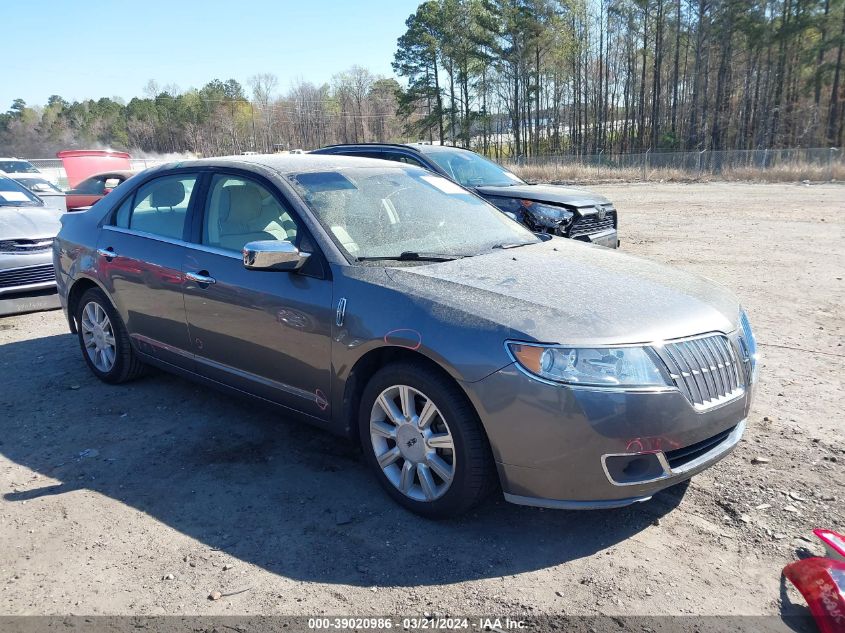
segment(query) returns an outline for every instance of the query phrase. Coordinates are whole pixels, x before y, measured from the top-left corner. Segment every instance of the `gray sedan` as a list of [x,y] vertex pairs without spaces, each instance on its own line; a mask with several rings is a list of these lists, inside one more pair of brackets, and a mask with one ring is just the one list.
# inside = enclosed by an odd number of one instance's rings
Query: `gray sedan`
[[499,484],[509,502],[555,508],[606,508],[635,503],[712,465],[735,447],[744,430],[757,368],[756,344],[744,312],[733,295],[698,277],[600,247],[532,232],[449,180],[417,167],[347,157],[306,155],[245,157],[188,161],[148,170],[124,184],[86,213],[66,215],[53,251],[61,300],[91,372],[108,383],[121,383],[141,375],[148,364],[277,406],[281,416],[311,423],[359,442],[378,481],[397,502],[425,516],[454,516],[477,503]]

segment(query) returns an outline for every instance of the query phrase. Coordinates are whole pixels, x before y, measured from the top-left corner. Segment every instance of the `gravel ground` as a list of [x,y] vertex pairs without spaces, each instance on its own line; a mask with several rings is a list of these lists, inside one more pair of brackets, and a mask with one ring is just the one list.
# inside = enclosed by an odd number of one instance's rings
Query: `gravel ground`
[[744,440],[730,457],[692,481],[629,509],[595,512],[562,512],[516,507],[495,499],[461,520],[434,523],[419,519],[391,503],[367,472],[357,450],[324,433],[279,419],[266,408],[227,397],[163,373],[123,386],[104,386],[89,373],[59,311],[0,318],[0,614],[359,614],[732,614],[773,615],[803,612],[803,598],[779,579],[782,566],[809,552],[822,553],[809,531],[816,526],[845,530],[845,428],[842,411],[845,366],[843,296],[845,186],[717,184],[622,184],[594,187],[614,200],[621,212],[623,249],[705,275],[737,292],[747,308],[762,345],[761,381]]

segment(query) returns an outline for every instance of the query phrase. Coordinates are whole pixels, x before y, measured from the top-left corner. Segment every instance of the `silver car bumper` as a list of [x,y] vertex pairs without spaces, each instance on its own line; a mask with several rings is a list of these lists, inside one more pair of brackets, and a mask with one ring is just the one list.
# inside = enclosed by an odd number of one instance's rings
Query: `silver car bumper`
[[610,229],[597,233],[584,236],[586,238],[585,241],[589,241],[590,243],[610,248],[617,248],[619,243],[618,234],[617,229]]
[[[693,459],[677,467],[672,467],[664,452],[660,451],[652,453],[625,453],[602,456],[602,462],[608,481],[615,486],[659,484],[659,489],[677,484],[708,468],[723,458],[734,449],[741,439],[746,427],[746,419],[742,421],[730,431],[725,439],[715,444],[712,448]],[[627,497],[611,500],[586,500],[573,501],[548,499],[516,495],[505,492],[505,500],[515,504],[556,509],[601,509],[622,507],[649,500],[651,495],[645,496]],[[638,481],[634,484],[619,483],[613,479],[606,466],[606,458],[614,457],[638,458],[645,454],[654,455],[661,468],[660,473],[653,477]]]
[[[14,266],[6,266],[5,257],[0,259],[0,297],[47,289],[56,287],[55,271],[53,267],[51,255],[48,251],[46,258],[33,255],[26,256],[31,261],[24,261],[26,265]],[[22,259],[23,256],[15,259]]]
[[658,491],[683,481],[709,467],[727,455],[741,439],[751,400],[751,389],[746,389],[737,398],[704,411],[697,411],[687,398],[676,389],[653,391],[614,391],[551,385],[529,378],[512,365],[477,382],[464,385],[479,414],[489,439],[506,499],[515,503],[553,508],[572,509],[618,507],[646,500]]

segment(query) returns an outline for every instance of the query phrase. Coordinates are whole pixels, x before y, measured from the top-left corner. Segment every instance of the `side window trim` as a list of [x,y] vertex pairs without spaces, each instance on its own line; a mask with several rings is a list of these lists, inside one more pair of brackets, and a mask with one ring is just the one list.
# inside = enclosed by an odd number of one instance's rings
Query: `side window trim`
[[318,242],[294,205],[285,193],[284,188],[277,185],[261,174],[232,167],[215,167],[205,168],[202,173],[202,182],[196,198],[192,200],[193,212],[196,216],[190,228],[190,234],[185,234],[185,246],[220,255],[241,259],[241,254],[213,246],[202,244],[203,227],[211,192],[211,183],[215,175],[220,175],[249,180],[258,184],[268,191],[289,215],[297,227],[297,236],[295,245],[299,247],[303,240],[307,240],[311,256],[310,261],[312,266],[319,266],[319,270],[311,271],[300,270],[298,274],[321,279],[330,279],[331,277],[325,256]]
[[[115,230],[119,232],[176,244],[184,244],[190,241],[191,225],[193,213],[198,201],[205,192],[202,186],[204,182],[205,174],[202,170],[191,169],[183,171],[170,171],[163,173],[157,173],[151,177],[140,182],[109,211],[101,222],[100,227]],[[187,177],[195,175],[196,179],[189,203],[185,213],[185,219],[182,229],[181,239],[171,237],[131,228],[129,226],[123,227],[117,226],[117,216],[123,205],[129,202],[130,208],[128,222],[131,226],[131,218],[135,208],[137,193],[147,185],[157,180],[174,176],[180,176]]]
[[306,226],[293,206],[282,192],[278,186],[259,174],[235,168],[223,168],[215,167],[206,172],[205,176],[206,180],[200,192],[202,196],[202,203],[201,207],[197,198],[196,214],[199,219],[187,240],[198,246],[212,248],[216,247],[202,243],[202,238],[205,220],[212,191],[212,183],[215,176],[230,177],[250,181],[260,186],[268,192],[288,215],[297,227],[296,243],[300,243],[304,235],[308,235],[310,242],[315,243]]

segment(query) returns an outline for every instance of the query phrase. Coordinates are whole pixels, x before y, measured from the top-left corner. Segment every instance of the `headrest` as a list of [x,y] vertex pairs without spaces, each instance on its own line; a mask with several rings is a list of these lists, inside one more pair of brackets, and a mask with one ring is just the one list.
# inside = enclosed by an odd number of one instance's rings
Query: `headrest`
[[253,184],[225,186],[222,191],[220,222],[235,224],[245,224],[258,218],[262,210],[262,194]]
[[156,208],[163,207],[174,207],[182,203],[185,197],[185,189],[183,183],[178,180],[170,179],[156,184],[151,196],[151,205]]

